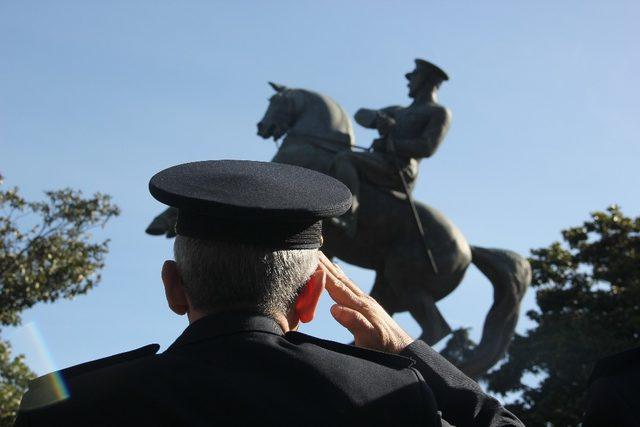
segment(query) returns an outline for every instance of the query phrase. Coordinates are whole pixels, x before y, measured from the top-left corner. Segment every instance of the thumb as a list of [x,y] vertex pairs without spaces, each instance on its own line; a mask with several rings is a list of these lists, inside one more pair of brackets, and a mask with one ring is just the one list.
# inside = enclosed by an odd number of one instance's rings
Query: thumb
[[331,307],[330,311],[335,320],[351,332],[354,337],[356,344],[361,341],[367,341],[373,334],[377,334],[371,323],[360,313],[347,307],[336,304]]

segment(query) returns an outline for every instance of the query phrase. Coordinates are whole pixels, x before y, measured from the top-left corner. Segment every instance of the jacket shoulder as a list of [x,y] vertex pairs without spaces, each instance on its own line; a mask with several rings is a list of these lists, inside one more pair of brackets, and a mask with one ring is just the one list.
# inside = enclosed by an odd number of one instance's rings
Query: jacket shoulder
[[361,359],[396,370],[411,368],[415,363],[412,359],[403,356],[372,350],[362,348],[351,345],[343,344],[336,342],[315,337],[298,332],[289,332],[284,336],[288,341],[294,344],[301,345],[308,344],[323,348],[332,352]]
[[99,359],[76,365],[35,378],[29,384],[28,390],[23,397],[20,407],[20,411],[32,409],[45,406],[66,399],[69,395],[67,387],[67,382],[80,375],[108,367],[154,355],[156,354],[160,346],[157,344],[150,344],[140,348]]

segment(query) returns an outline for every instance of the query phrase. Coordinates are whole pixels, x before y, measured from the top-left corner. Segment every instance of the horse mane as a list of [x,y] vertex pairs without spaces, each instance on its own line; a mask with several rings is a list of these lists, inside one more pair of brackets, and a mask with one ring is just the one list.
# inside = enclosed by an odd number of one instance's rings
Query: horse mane
[[288,131],[288,135],[312,137],[336,142],[340,144],[353,145],[355,139],[352,124],[349,115],[338,103],[328,96],[312,91],[304,89],[287,89],[287,95],[293,98],[295,105],[295,110],[299,115],[294,124]]

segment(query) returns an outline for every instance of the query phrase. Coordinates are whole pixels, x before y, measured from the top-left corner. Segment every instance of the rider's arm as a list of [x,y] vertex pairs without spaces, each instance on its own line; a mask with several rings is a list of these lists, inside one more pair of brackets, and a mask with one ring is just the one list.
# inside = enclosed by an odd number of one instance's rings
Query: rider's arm
[[361,108],[356,113],[354,117],[355,121],[362,126],[366,128],[376,128],[376,122],[378,110],[369,109]]
[[451,119],[451,112],[447,109],[443,107],[434,111],[430,117],[426,127],[423,132],[419,137],[394,140],[395,150],[400,156],[415,158],[422,158],[429,157],[434,154],[437,149],[442,142],[449,128]]
[[388,115],[392,115],[394,111],[402,107],[398,106],[390,106],[378,110],[362,108],[357,111],[354,117],[355,121],[360,125],[366,128],[377,128],[377,119],[380,113]]

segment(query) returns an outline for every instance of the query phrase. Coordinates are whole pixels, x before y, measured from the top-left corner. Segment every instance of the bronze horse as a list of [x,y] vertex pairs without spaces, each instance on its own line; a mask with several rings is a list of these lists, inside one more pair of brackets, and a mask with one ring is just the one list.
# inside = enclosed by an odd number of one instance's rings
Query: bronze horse
[[[336,257],[346,262],[377,271],[371,294],[390,314],[408,310],[422,329],[421,339],[432,345],[452,331],[434,303],[449,294],[459,285],[470,263],[479,268],[490,280],[494,289],[494,302],[486,316],[481,341],[470,358],[458,367],[473,378],[485,372],[503,356],[513,335],[518,318],[520,304],[531,278],[531,271],[527,260],[511,251],[470,246],[455,225],[434,208],[418,202],[416,206],[421,221],[428,234],[427,238],[439,271],[435,275],[427,260],[421,238],[417,232],[405,194],[371,186],[363,182],[361,187],[359,223],[356,235],[352,239],[326,221],[323,227],[325,242],[322,250],[330,257]],[[350,117],[338,104],[327,96],[303,89],[291,89],[270,82],[276,92],[270,99],[269,107],[258,125],[258,133],[262,138],[284,139],[272,161],[297,165],[330,174],[332,161],[336,153],[354,148],[354,137]],[[170,208],[154,220],[147,230],[148,234],[172,236],[176,212]]]
[[[473,355],[461,368],[469,375],[475,377],[489,369],[504,353],[511,339],[517,322],[521,300],[531,279],[531,271],[527,260],[511,251],[470,246],[455,225],[434,208],[421,203],[416,204],[420,219],[428,233],[427,237],[438,267],[438,273],[434,274],[426,258],[421,238],[417,232],[405,195],[399,192],[362,184],[359,228],[354,238],[350,238],[327,221],[324,228],[325,240],[323,251],[346,262],[376,271],[376,278],[371,293],[389,313],[408,311],[422,328],[421,338],[431,345],[452,331],[434,304],[454,290],[460,283],[470,263],[476,265],[490,280],[494,289],[494,302],[486,317],[481,340]],[[302,89],[290,89],[280,85],[271,84],[275,91],[265,115],[258,124],[258,134],[264,138],[285,138],[272,161],[298,165],[331,174],[331,160],[340,151],[353,149],[354,139],[351,122],[346,112],[333,100],[323,95]]]

